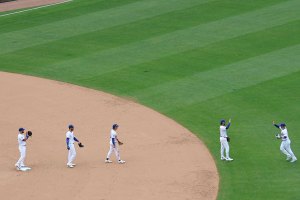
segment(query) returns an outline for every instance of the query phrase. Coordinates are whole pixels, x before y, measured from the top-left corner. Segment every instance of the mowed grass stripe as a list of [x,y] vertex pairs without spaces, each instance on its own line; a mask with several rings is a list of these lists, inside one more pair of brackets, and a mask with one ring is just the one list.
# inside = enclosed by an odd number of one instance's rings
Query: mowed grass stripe
[[[99,51],[143,40],[148,38],[157,36],[178,30],[183,29],[213,21],[227,17],[232,16],[269,5],[270,2],[264,1],[256,0],[257,4],[251,5],[247,4],[239,5],[237,0],[221,0],[207,3],[188,8],[167,13],[147,19],[98,31],[82,34],[67,38],[57,40],[43,44],[30,47],[9,53],[0,55],[0,59],[3,65],[9,65],[12,67],[21,67],[26,70],[31,71],[42,66],[48,65],[52,63],[61,62],[72,58],[81,57],[96,51]],[[34,55],[35,55],[35,59],[26,59]],[[16,60],[22,60],[22,62],[16,62]],[[217,11],[218,15],[213,14]],[[45,48],[47,52],[45,55]]]
[[[138,92],[133,95],[140,99],[144,99],[147,104],[155,105],[155,108],[162,111],[168,111],[171,107],[171,110],[208,100],[233,91],[251,86],[269,80],[300,71],[300,45],[296,45],[291,47],[286,48],[275,51],[259,56],[214,69],[196,74],[179,80],[173,81],[150,88],[147,88],[146,93],[144,90],[139,93]],[[160,102],[157,104],[154,102]]]
[[60,78],[64,77],[67,74],[74,74],[74,79],[80,79],[83,77],[90,77],[99,75],[133,65],[139,64],[164,57],[170,55],[201,47],[203,47],[219,41],[226,40],[246,34],[262,30],[287,23],[294,20],[300,19],[300,15],[298,13],[298,8],[300,5],[300,1],[294,0],[295,1],[290,1],[266,8],[261,9],[244,14],[231,17],[179,31],[174,32],[135,43],[104,51],[97,52],[90,55],[75,59],[49,66],[49,68],[52,70],[44,73],[50,73],[59,70],[63,70]]
[[[200,4],[209,2],[214,0],[170,0],[166,1],[152,0],[144,0],[114,8],[81,16],[55,22],[52,23],[18,31],[0,34],[1,41],[0,46],[2,47],[0,50],[0,54],[11,52],[28,47],[46,43],[60,39],[66,38],[98,30],[102,30],[108,28],[144,19],[149,18],[169,12],[195,6]],[[65,31],[61,31],[62,28]]]
[[[124,95],[135,96],[135,93],[139,93],[143,90],[147,92],[147,88],[157,86],[180,79],[191,76],[197,73],[206,71],[251,58],[300,43],[300,20],[292,22],[253,33],[240,36],[232,39],[219,42],[200,48],[191,50],[181,53],[165,57],[137,65],[131,66],[115,71],[90,78],[82,79],[79,82],[80,84],[92,86],[92,87]],[[283,40],[278,38],[286,38]],[[158,81],[156,77],[160,77]]]
[[140,0],[121,0],[123,1],[115,0],[110,0],[109,2],[105,0],[75,0],[67,5],[61,5],[54,7],[48,8],[44,8],[40,10],[36,10],[32,12],[24,13],[0,18],[0,34],[11,32],[24,29],[28,29],[34,27],[51,23],[58,21],[76,17],[103,10],[110,9],[138,1]]

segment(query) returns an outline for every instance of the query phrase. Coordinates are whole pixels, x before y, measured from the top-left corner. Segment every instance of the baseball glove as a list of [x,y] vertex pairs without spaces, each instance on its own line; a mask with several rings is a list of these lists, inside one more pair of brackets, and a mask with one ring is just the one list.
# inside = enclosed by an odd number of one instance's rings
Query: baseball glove
[[30,130],[29,132],[28,130],[27,135],[31,137],[32,136],[32,132]]
[[277,139],[281,139],[281,138],[280,134],[276,134],[275,136]]
[[225,138],[227,139],[227,142],[230,142],[230,137]]
[[119,145],[123,145],[123,143],[119,141],[118,142]]
[[84,146],[81,142],[77,144],[79,145],[78,146],[81,148],[85,147]]

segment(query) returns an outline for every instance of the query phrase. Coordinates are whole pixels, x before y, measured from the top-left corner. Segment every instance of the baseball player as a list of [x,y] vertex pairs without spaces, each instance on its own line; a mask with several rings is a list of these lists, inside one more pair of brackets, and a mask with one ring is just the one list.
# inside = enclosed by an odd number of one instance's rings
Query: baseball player
[[[25,162],[26,154],[26,142],[29,138],[31,134],[31,133],[32,132],[28,131],[25,136],[24,133],[25,135],[25,129],[23,128],[19,128],[18,139],[18,143],[19,147],[20,157],[16,164],[15,163],[15,168],[16,166],[17,170],[21,170],[26,167],[24,163]],[[27,133],[30,132],[30,134]]]
[[68,152],[68,158],[67,167],[71,168],[75,168],[73,167],[77,165],[72,162],[74,161],[76,156],[76,152],[74,144],[74,142],[78,142],[79,147],[83,147],[83,145],[74,135],[73,130],[74,132],[74,126],[72,125],[70,125],[68,126],[69,130],[66,134],[66,141]]
[[[220,135],[221,151],[221,160],[232,161],[233,161],[233,159],[229,157],[229,142],[228,144],[229,138],[227,134],[227,131],[229,128],[231,124],[231,119],[229,119],[229,122],[226,127],[226,122],[224,119],[220,121]],[[226,153],[226,157],[224,157],[224,149]]]
[[122,145],[123,143],[120,141],[119,140],[117,136],[117,132],[116,132],[119,126],[118,124],[113,124],[110,134],[110,149],[108,153],[106,158],[105,163],[112,163],[112,160],[111,162],[110,157],[113,151],[114,151],[119,164],[123,164],[126,162],[123,160],[121,160],[118,148],[118,145]]
[[282,140],[280,147],[281,152],[287,156],[286,160],[292,162],[292,163],[296,161],[297,161],[297,159],[290,147],[291,142],[288,136],[288,132],[285,123],[281,123],[280,125],[275,124],[274,120],[273,123],[273,125],[281,130],[281,133],[275,136],[277,137],[277,138]]

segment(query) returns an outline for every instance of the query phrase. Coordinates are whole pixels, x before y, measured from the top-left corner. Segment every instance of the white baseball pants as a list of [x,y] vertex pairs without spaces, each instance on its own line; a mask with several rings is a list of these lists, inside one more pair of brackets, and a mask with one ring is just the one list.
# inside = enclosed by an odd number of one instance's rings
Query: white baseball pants
[[115,152],[116,157],[118,161],[122,159],[120,159],[119,149],[118,151],[118,147],[119,146],[115,145],[115,148],[113,144],[110,144],[110,149],[107,155],[108,160],[109,159],[113,151]]
[[26,157],[26,146],[21,146],[20,144],[19,147],[20,157],[16,164],[16,166],[21,167],[21,166],[25,166],[24,162]]
[[74,144],[69,144],[70,150],[69,148],[68,155],[68,161],[67,165],[73,164],[71,163],[75,160],[76,154],[76,152]]
[[[221,158],[225,158],[229,158],[229,148],[230,150],[229,145],[227,139],[228,138],[220,137],[221,149]],[[226,157],[224,155],[224,149],[226,153]]]
[[290,146],[291,142],[290,140],[285,140],[287,141],[282,141],[280,147],[280,149],[282,152],[283,153],[288,157],[296,158],[295,157],[295,156],[293,152],[294,151],[292,151]]

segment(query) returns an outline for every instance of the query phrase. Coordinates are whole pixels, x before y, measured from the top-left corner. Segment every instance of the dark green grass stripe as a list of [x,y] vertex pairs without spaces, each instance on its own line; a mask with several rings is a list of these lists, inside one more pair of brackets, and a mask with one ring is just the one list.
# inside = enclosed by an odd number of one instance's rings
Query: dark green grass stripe
[[[297,36],[300,34],[300,20],[296,21],[261,31],[245,35],[232,39],[215,43],[207,46],[182,53],[169,56],[160,59],[134,66],[130,66],[120,70],[104,74],[95,77],[79,80],[80,84],[89,85],[99,89],[125,95],[135,96],[135,92],[142,90],[147,91],[147,88],[159,85],[186,77],[192,76],[193,74],[209,70],[264,54],[300,43],[300,37]],[[160,77],[158,81],[156,77]]]
[[[181,10],[175,11],[148,19],[99,31],[83,34],[69,38],[65,38],[44,44],[35,46],[10,53],[0,55],[0,59],[4,64],[9,63],[11,67],[20,66],[34,66],[39,67],[47,65],[51,63],[58,62],[72,58],[79,57],[89,54],[95,51],[99,51],[138,41],[163,34],[201,24],[206,23],[252,10],[263,7],[271,3],[267,1],[261,2],[260,0],[256,0],[257,4],[249,5],[249,3],[238,4],[238,0],[221,0]],[[35,55],[35,59],[26,60],[26,58],[34,54]],[[15,62],[17,61],[22,59],[22,62]],[[45,49],[47,50],[47,54],[44,53]],[[219,15],[214,15],[216,11]],[[15,60],[12,64],[11,60]],[[29,61],[29,63],[24,61],[24,60]]]
[[[78,35],[94,31],[101,30],[124,24],[125,24],[149,18],[176,10],[180,10],[186,8],[195,6],[200,4],[204,4],[214,0],[204,0],[200,1],[196,0],[171,0],[164,2],[156,0],[145,0],[141,1],[114,8],[81,16],[63,20],[44,25],[18,31],[0,34],[0,47],[1,45],[0,54],[11,52],[40,44],[44,44],[53,41]],[[61,31],[62,27],[64,31]]]
[[0,34],[11,32],[24,29],[32,28],[38,26],[47,24],[59,21],[63,19],[65,20],[68,19],[85,15],[90,13],[103,11],[104,10],[110,9],[128,4],[135,2],[140,0],[121,0],[123,1],[116,0],[112,0],[108,1],[104,0],[75,0],[67,4],[62,4],[58,6],[45,8],[38,10],[31,11],[27,13],[18,14],[4,17],[0,17]]

